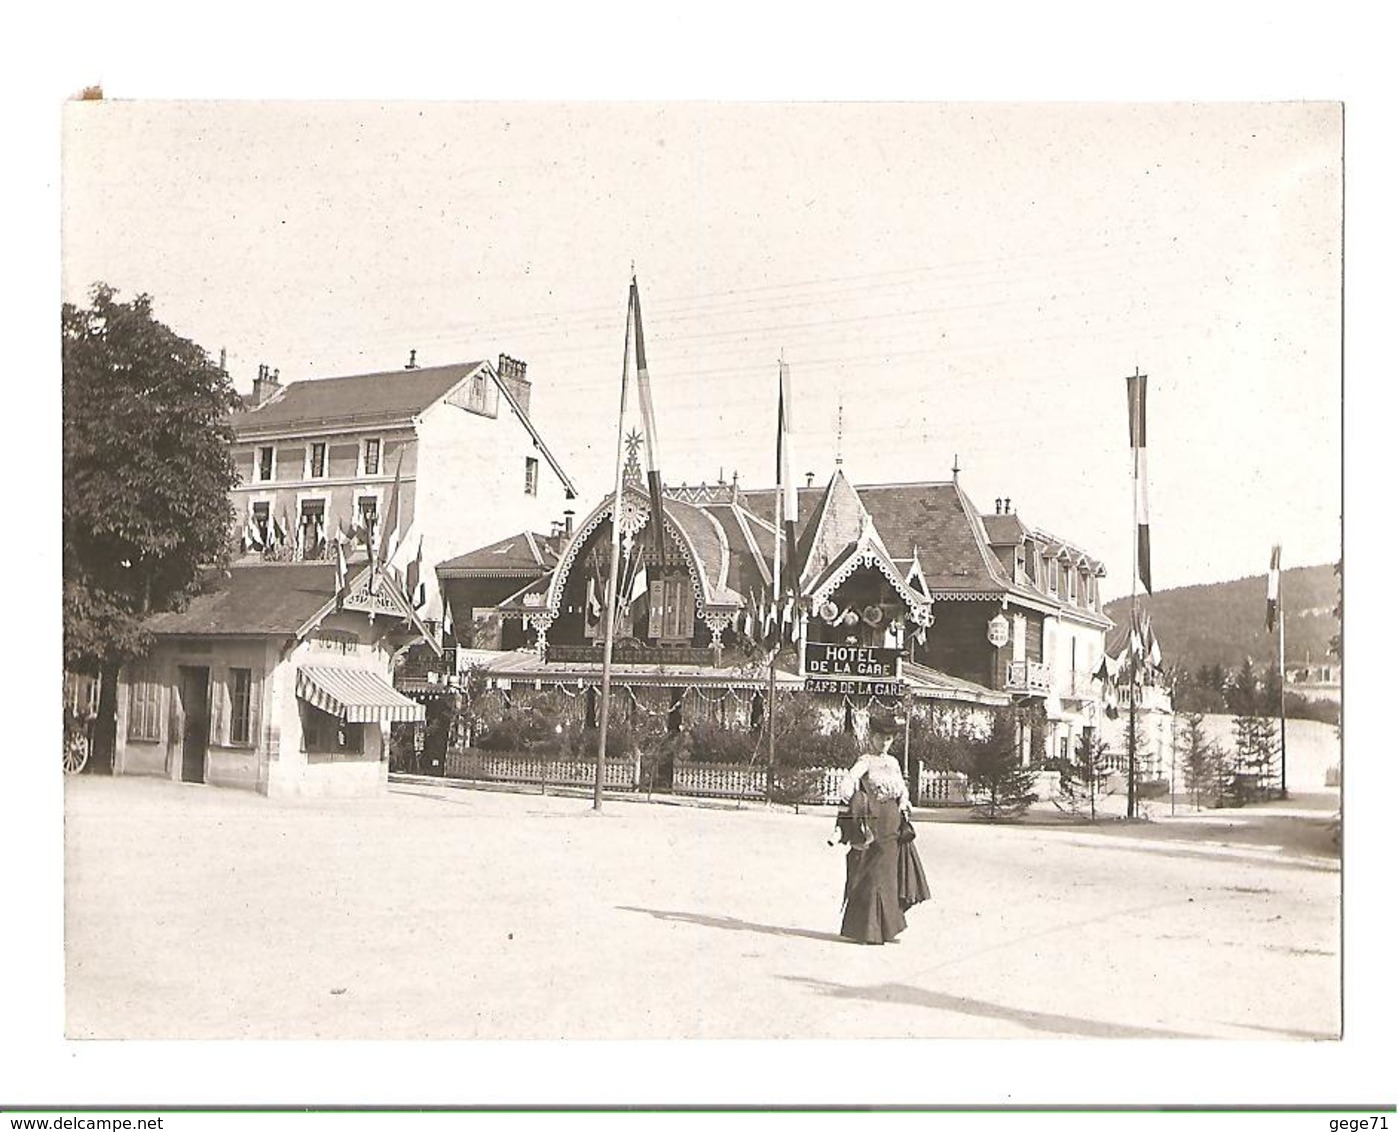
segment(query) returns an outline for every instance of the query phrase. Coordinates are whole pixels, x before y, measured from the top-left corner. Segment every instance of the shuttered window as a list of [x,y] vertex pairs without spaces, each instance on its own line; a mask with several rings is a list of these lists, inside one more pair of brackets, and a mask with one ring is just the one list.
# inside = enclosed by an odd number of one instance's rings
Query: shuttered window
[[128,705],[127,738],[131,740],[157,741],[161,738],[160,717],[161,690],[153,667],[142,666],[132,670]]

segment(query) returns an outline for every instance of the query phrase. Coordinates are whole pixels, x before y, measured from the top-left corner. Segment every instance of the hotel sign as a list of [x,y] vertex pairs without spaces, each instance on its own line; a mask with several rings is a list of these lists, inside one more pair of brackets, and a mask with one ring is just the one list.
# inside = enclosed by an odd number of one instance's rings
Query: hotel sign
[[895,681],[900,677],[900,650],[889,648],[865,647],[851,645],[808,642],[805,647],[805,672],[808,677],[851,679],[862,681]]

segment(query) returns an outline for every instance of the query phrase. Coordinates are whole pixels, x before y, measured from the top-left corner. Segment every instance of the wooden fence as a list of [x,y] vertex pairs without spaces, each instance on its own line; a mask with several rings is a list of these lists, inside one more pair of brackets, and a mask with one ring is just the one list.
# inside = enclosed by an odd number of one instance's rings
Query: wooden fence
[[[447,777],[467,780],[552,785],[591,786],[595,783],[596,761],[533,757],[468,749],[447,752],[444,772]],[[640,765],[638,760],[629,757],[605,760],[602,784],[609,789],[634,790],[640,781]]]

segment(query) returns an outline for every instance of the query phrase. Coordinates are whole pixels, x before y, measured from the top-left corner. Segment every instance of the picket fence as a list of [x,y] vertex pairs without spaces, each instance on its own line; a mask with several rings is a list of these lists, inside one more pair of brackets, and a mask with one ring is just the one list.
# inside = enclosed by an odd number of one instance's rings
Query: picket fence
[[[748,764],[726,764],[679,761],[674,766],[672,792],[680,795],[760,800],[768,797],[769,779],[767,767]],[[799,800],[808,804],[837,804],[839,800],[839,784],[843,771],[837,768],[816,768],[811,771],[812,778]]]
[[[595,783],[596,764],[594,760],[544,758],[467,749],[447,752],[444,769],[446,777],[472,781],[587,787]],[[760,765],[694,762],[682,760],[675,762],[670,790],[675,795],[763,801],[769,794],[768,768]],[[923,806],[967,804],[966,775],[955,772],[922,768],[919,774],[918,803]],[[843,770],[839,768],[814,768],[799,801],[809,804],[838,805],[839,791]],[[603,783],[607,789],[634,790],[642,785],[641,764],[636,758],[618,758],[605,761]]]
[[[554,785],[592,786],[595,782],[596,760],[549,759],[467,749],[448,752],[445,761],[445,777],[467,780]],[[640,765],[638,759],[628,758],[604,760],[603,785],[611,789],[634,790],[640,784]]]

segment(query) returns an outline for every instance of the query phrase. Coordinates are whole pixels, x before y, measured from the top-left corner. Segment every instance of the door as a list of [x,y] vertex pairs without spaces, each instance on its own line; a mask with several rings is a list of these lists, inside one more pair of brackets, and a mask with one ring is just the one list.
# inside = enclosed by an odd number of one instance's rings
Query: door
[[209,702],[209,668],[181,666],[179,670],[180,678],[180,695],[183,708],[181,782],[205,782],[205,762],[209,738],[210,723]]

